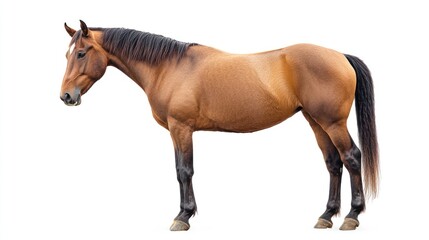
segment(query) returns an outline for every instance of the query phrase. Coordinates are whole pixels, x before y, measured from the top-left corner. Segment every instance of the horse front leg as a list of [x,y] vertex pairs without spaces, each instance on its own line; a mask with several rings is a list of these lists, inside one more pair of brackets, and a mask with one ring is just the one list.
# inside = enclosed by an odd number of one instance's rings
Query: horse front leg
[[190,227],[189,218],[195,214],[197,210],[192,183],[192,177],[194,173],[193,164],[192,130],[190,127],[183,124],[169,124],[169,127],[175,150],[175,157],[177,178],[180,188],[180,211],[170,228],[171,231],[187,231]]

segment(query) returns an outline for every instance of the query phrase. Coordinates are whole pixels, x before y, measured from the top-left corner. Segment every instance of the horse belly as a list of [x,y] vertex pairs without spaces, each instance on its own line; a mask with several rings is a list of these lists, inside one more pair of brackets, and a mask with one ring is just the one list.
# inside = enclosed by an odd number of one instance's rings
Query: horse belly
[[276,100],[262,94],[256,94],[251,91],[243,90],[239,92],[229,94],[223,93],[217,100],[206,106],[204,116],[205,122],[209,123],[207,130],[217,130],[235,132],[252,132],[271,127],[283,121],[295,113],[297,109],[284,106]]
[[256,110],[250,111],[244,114],[240,113],[235,115],[234,118],[226,119],[226,121],[218,121],[219,128],[226,131],[237,132],[253,132],[268,128],[273,126],[285,120],[293,114],[286,114],[283,112],[278,112],[277,110],[269,109],[265,109],[260,111]]

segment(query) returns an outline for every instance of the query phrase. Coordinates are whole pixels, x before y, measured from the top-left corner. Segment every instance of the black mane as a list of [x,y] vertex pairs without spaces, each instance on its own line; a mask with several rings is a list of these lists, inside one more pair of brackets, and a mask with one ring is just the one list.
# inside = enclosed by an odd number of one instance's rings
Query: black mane
[[194,43],[188,43],[182,42],[163,36],[135,30],[122,28],[100,28],[92,30],[98,30],[103,32],[103,41],[102,45],[104,49],[113,54],[126,60],[144,61],[145,62],[152,65],[156,65],[167,59],[174,57],[176,57],[180,60],[190,46],[197,45]]

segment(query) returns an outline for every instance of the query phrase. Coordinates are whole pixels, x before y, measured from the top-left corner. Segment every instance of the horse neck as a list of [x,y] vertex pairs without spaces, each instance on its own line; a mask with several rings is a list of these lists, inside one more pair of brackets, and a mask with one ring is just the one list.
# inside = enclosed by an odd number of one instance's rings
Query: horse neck
[[121,71],[135,82],[146,92],[150,87],[155,80],[157,75],[156,73],[159,72],[159,68],[161,68],[161,65],[157,66],[153,66],[149,64],[145,63],[141,61],[130,61],[122,59],[118,56],[115,56],[109,53],[109,65],[115,67]]
[[146,92],[147,87],[150,83],[154,77],[156,72],[159,67],[153,66],[140,61],[131,61],[128,59],[122,59],[122,57],[114,54],[103,48],[102,40],[102,32],[96,31],[93,32],[95,40],[98,44],[104,50],[106,55],[108,59],[108,66],[113,66],[121,71],[135,82]]

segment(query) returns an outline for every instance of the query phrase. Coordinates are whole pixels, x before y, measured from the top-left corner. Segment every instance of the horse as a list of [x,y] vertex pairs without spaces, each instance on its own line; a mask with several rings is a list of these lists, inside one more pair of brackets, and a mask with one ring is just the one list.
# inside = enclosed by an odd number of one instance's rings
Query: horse
[[[312,129],[324,158],[330,178],[329,195],[325,210],[314,227],[324,229],[333,227],[332,217],[338,215],[340,208],[341,178],[344,165],[350,176],[352,198],[350,211],[345,217],[340,230],[354,230],[359,226],[358,215],[365,210],[365,202],[368,197],[376,197],[379,184],[379,159],[375,117],[373,80],[366,64],[357,57],[320,46],[302,43],[275,50],[251,54],[232,54],[201,44],[182,42],[160,35],[123,28],[88,28],[85,22],[80,19],[80,29],[76,30],[63,24],[71,39],[66,55],[67,65],[61,88],[60,98],[66,105],[75,106],[81,104],[81,98],[104,74],[108,66],[116,67],[141,87],[146,94],[155,120],[170,133],[174,147],[177,178],[180,188],[180,210],[170,227],[170,231],[187,231],[190,227],[189,220],[197,211],[192,181],[193,170],[193,131],[220,131],[240,133],[248,133],[272,127],[298,112],[302,113]],[[355,104],[359,140],[362,151],[357,147],[348,131],[347,120],[354,100]]]

